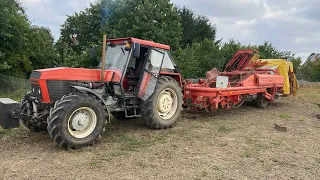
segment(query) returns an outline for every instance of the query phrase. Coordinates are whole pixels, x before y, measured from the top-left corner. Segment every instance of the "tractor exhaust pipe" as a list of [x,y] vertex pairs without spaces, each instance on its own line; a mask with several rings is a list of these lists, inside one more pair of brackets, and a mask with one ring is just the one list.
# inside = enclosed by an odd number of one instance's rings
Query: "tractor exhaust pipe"
[[102,56],[102,62],[101,67],[102,65],[101,70],[101,83],[104,83],[105,67],[106,61],[105,63],[106,59],[105,60],[106,56],[106,45],[107,41],[106,43],[107,37],[106,39],[106,34],[104,34],[103,37],[103,41]]

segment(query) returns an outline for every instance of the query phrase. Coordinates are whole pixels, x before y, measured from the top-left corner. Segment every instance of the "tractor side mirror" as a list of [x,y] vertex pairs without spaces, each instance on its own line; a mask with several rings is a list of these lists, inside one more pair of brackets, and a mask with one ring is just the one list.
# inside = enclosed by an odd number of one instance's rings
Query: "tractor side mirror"
[[138,43],[134,42],[133,45],[133,53],[132,51],[133,55],[133,58],[139,58],[140,56],[140,43]]

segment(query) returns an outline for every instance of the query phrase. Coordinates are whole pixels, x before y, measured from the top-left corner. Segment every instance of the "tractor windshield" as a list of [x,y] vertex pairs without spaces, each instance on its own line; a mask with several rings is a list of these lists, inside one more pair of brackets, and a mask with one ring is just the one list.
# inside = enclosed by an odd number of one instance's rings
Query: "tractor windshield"
[[[106,57],[105,61],[106,61],[105,67],[106,71],[107,69],[116,70],[121,70],[121,72],[123,72],[129,53],[129,51],[125,50],[125,45],[108,45],[107,48],[106,53]],[[101,62],[100,65],[99,67],[101,67]]]

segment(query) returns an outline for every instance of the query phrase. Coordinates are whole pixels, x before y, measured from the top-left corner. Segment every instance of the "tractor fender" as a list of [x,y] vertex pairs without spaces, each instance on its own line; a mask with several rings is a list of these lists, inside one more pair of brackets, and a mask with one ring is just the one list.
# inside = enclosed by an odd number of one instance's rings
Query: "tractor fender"
[[104,105],[106,110],[107,110],[108,122],[110,123],[111,120],[110,111],[105,101],[102,97],[102,96],[97,93],[91,89],[85,87],[77,86],[71,86],[71,87],[76,89],[80,91],[83,91],[89,93],[93,95],[99,99],[101,100]]

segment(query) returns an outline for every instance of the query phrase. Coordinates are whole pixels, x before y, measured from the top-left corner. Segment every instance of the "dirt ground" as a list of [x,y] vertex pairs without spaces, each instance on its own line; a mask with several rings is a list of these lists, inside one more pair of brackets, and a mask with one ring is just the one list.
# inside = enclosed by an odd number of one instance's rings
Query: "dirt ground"
[[[320,90],[302,89],[297,97],[283,98],[271,104],[264,110],[249,105],[245,105],[239,109],[225,110],[220,110],[212,114],[184,111],[181,119],[173,129],[156,131],[146,128],[140,120],[120,121],[114,121],[108,127],[101,140],[92,146],[76,150],[65,150],[56,146],[47,133],[32,133],[22,128],[8,131],[0,130],[0,179],[313,179],[320,179],[320,120],[314,116],[320,111]],[[275,129],[275,124],[287,127],[288,132],[282,132]]]

